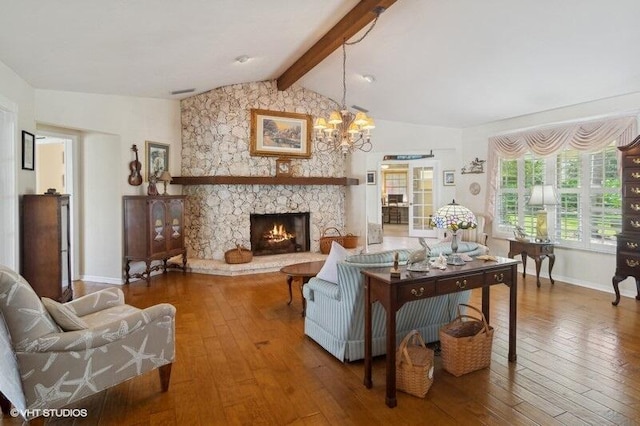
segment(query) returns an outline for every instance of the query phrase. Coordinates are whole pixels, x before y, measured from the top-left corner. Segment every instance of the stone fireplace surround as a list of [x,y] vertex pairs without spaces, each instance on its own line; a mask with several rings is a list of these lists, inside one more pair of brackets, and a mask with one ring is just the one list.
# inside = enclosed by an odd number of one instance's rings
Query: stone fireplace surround
[[[183,186],[183,194],[187,196],[185,216],[185,235],[191,271],[223,274],[250,273],[256,264],[274,262],[270,270],[277,270],[285,257],[285,264],[301,261],[322,259],[326,256],[319,253],[319,239],[324,229],[334,227],[344,231],[346,186],[336,185],[201,184]],[[182,125],[182,176],[275,176],[275,157],[263,157],[251,156],[249,150],[250,124],[250,109],[254,108],[310,114],[314,117],[327,115],[336,107],[333,101],[314,92],[295,86],[285,91],[277,91],[274,80],[226,86],[181,101]],[[224,265],[224,252],[240,244],[250,248],[250,214],[292,213],[310,212],[310,252],[260,257],[273,259],[255,259],[250,264]],[[293,175],[307,177],[345,177],[344,159],[340,153],[318,153],[312,148],[312,158],[292,158]]]

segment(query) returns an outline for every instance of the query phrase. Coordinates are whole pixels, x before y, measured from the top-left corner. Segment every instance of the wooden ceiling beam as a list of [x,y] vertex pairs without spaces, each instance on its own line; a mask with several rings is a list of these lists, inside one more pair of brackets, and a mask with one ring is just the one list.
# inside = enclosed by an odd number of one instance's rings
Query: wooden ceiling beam
[[397,1],[395,0],[362,0],[352,9],[332,28],[279,77],[277,79],[277,86],[278,90],[282,91],[287,89],[343,44],[344,40],[348,40],[376,18],[376,9],[380,7],[387,9]]

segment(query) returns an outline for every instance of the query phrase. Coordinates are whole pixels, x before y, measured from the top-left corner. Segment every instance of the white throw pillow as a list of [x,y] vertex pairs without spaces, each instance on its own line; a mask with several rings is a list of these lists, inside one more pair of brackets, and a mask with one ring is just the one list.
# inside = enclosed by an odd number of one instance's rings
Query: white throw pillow
[[88,327],[87,323],[79,317],[70,309],[65,305],[46,297],[41,298],[43,304],[51,316],[61,329],[65,331],[73,331],[87,329]]
[[317,277],[329,282],[337,284],[338,280],[337,264],[345,259],[350,253],[342,246],[333,240],[332,243],[329,254],[323,266],[317,275]]

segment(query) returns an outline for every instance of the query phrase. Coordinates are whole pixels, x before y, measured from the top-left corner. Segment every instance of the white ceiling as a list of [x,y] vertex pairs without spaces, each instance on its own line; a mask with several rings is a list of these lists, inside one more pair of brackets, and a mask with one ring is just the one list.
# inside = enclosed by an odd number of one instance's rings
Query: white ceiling
[[[640,24],[640,0],[399,0],[380,17],[377,25],[364,41],[347,49],[347,104],[364,107],[377,119],[462,128],[522,115],[640,91]],[[35,88],[133,96],[180,99],[170,91],[193,88],[199,93],[228,84],[275,79],[356,4],[358,0],[46,0],[0,0],[0,60]],[[342,54],[340,48],[296,83],[339,101],[342,96],[341,68]],[[370,85],[360,77],[364,74],[374,74],[377,80]],[[253,59],[240,65],[233,59],[246,54]]]

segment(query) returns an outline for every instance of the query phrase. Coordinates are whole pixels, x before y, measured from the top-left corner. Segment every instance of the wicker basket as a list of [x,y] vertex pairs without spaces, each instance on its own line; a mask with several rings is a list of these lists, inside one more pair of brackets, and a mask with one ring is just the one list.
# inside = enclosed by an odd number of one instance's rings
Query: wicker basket
[[357,247],[359,237],[354,235],[350,233],[347,234],[347,235],[343,237],[343,247],[348,249],[352,249]]
[[425,397],[433,382],[434,364],[434,352],[426,346],[423,339],[417,330],[412,330],[401,342],[396,352],[396,386],[398,390],[423,398]]
[[443,366],[445,370],[457,377],[467,373],[488,367],[491,361],[491,355],[494,330],[488,324],[482,312],[473,306],[460,304],[479,313],[482,318],[478,318],[468,315],[462,315],[458,306],[458,316],[450,323],[440,329],[439,334]]
[[225,262],[229,264],[236,264],[247,263],[251,261],[253,256],[251,250],[250,250],[239,244],[237,244],[235,249],[227,250],[224,255]]
[[[338,229],[334,227],[330,227],[323,230],[322,234],[319,240],[320,250],[322,254],[329,254],[332,242],[335,241],[339,244],[344,246],[344,238]],[[338,235],[329,236],[326,232],[333,230]]]

